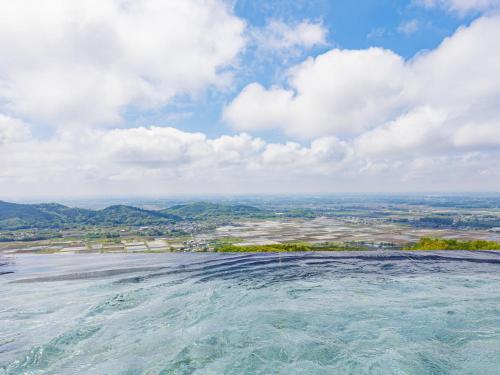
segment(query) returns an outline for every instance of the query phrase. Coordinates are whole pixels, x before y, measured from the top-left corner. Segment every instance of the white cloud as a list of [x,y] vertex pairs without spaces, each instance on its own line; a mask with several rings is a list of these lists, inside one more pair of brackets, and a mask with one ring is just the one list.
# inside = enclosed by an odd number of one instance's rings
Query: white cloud
[[13,118],[0,114],[0,147],[2,144],[15,143],[25,141],[31,138],[31,131],[29,126],[21,120]]
[[290,49],[299,48],[310,48],[317,45],[322,45],[326,44],[326,37],[327,31],[321,23],[316,23],[306,20],[294,25],[287,24],[279,20],[271,20],[265,27],[252,30],[251,37],[258,48],[265,50],[283,51],[284,50],[290,52]]
[[500,7],[500,0],[416,0],[416,3],[425,7],[429,8],[436,7],[440,7],[445,9],[449,11],[455,12],[462,15],[472,11],[486,11]]
[[[377,48],[362,50],[332,50],[313,59],[309,59],[291,69],[286,87],[274,86],[268,90],[257,84],[248,85],[225,109],[224,116],[227,121],[240,131],[255,129],[277,128],[294,137],[302,139],[313,139],[326,136],[337,136],[353,144],[358,154],[379,154],[399,152],[399,159],[417,152],[424,153],[430,151],[445,154],[453,149],[474,148],[479,149],[485,146],[500,145],[500,137],[491,138],[498,133],[500,113],[500,43],[491,35],[500,35],[500,16],[484,16],[467,27],[461,27],[434,50],[422,53],[407,62],[389,50]],[[473,130],[475,135],[464,139]]]
[[[323,174],[337,164],[341,163],[344,146],[332,139],[317,140],[308,147],[269,143],[246,134],[226,135],[211,139],[202,133],[189,133],[174,128],[152,127],[126,129],[96,130],[89,132],[68,132],[47,140],[28,139],[22,142],[12,139],[0,148],[0,194],[7,195],[17,194],[60,195],[68,194],[72,195],[115,192],[141,194],[166,194],[170,192],[230,192],[241,191],[248,187],[273,179],[277,182],[287,180],[290,170],[295,175]],[[35,182],[37,187],[35,192],[32,187]],[[264,192],[267,186],[261,185]]]
[[174,128],[165,128],[155,127],[149,128],[139,127],[141,128],[123,129],[114,129],[104,134],[102,138],[102,152],[106,152],[106,158],[110,158],[119,163],[143,165],[154,167],[158,165],[163,166],[167,166],[171,163],[175,165],[192,160],[195,153],[202,153],[206,139],[202,133],[186,133]]
[[230,8],[219,0],[187,0],[177,1],[143,0],[138,1],[118,0],[102,1],[98,0],[64,1],[19,0],[3,2],[0,6],[0,48],[3,52],[0,61],[0,109],[24,118],[62,126],[77,124],[88,125],[119,122],[124,109],[131,105],[142,109],[164,105],[175,95],[194,95],[212,84],[220,84],[224,77],[224,69],[230,66],[244,46],[244,23],[232,14]]
[[[438,123],[440,114],[433,113],[430,109],[422,108],[411,116],[401,119],[391,127],[370,132],[359,143],[342,141],[334,137],[320,137],[307,144],[293,142],[271,143],[247,134],[231,135],[209,138],[205,134],[185,132],[178,129],[157,127],[106,130],[66,133],[44,141],[31,138],[12,140],[0,145],[0,196],[5,197],[62,196],[119,194],[150,195],[168,195],[174,193],[229,193],[351,191],[376,191],[449,189],[451,185],[457,190],[473,189],[484,190],[498,188],[500,157],[499,151],[482,152],[474,151],[459,154],[435,155],[399,152],[404,146],[414,150],[416,144],[432,141],[432,123],[418,136],[413,135],[401,147],[399,140],[406,137],[405,131],[428,118]],[[390,154],[381,142],[389,143],[397,152]],[[438,139],[432,147],[440,147]],[[448,141],[459,142],[459,138]]]
[[290,121],[290,104],[293,96],[293,92],[280,88],[271,88],[267,90],[258,83],[253,83],[246,86],[237,98],[224,111],[224,118],[228,121],[233,124],[236,129],[255,130],[277,127]]
[[398,25],[397,31],[404,34],[409,35],[413,34],[419,30],[420,24],[418,20],[417,19],[413,19],[411,20],[402,22],[399,26]]
[[387,31],[385,28],[381,27],[378,27],[373,29],[367,34],[367,38],[370,39],[380,39],[384,37],[386,35]]
[[422,107],[405,114],[393,121],[362,134],[354,140],[356,152],[360,155],[389,155],[406,154],[416,149],[424,149],[428,152],[433,149],[443,147],[443,140],[440,131],[440,127],[446,119],[446,113],[440,112],[428,107]]
[[461,27],[450,37],[445,39],[438,48],[428,53],[420,55],[410,63],[409,68],[413,75],[412,83],[415,87],[415,100],[448,109],[451,114],[465,116],[471,113],[497,116],[499,107],[498,103],[500,91],[500,43],[495,39],[488,36],[500,34],[500,16],[492,16],[490,17],[483,17],[475,21],[468,27]]
[[224,112],[224,118],[236,128],[241,130],[271,127],[281,127],[289,134],[302,138],[312,138],[324,135],[346,135],[357,134],[382,122],[399,106],[404,95],[404,77],[406,73],[403,59],[390,51],[378,48],[371,48],[366,50],[332,50],[314,59],[310,58],[290,71],[289,76],[289,89],[276,87],[266,90],[256,84],[248,85],[234,101],[227,106]]
[[477,148],[478,145],[486,149],[489,147],[499,148],[500,132],[500,119],[498,118],[489,123],[471,123],[465,124],[458,129],[451,136],[452,143],[457,147],[468,147]]

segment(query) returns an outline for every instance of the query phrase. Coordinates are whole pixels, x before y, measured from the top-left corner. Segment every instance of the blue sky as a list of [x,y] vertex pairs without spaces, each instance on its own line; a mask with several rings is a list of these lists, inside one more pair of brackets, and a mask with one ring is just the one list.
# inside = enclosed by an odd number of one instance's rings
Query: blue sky
[[[477,13],[473,12],[465,17],[448,12],[442,8],[427,8],[416,5],[413,1],[366,0],[352,1],[338,1],[318,0],[289,2],[291,1],[252,1],[245,0],[236,2],[235,12],[254,26],[263,26],[268,19],[275,18],[281,19],[291,23],[306,19],[321,21],[328,30],[328,39],[333,46],[349,49],[363,49],[374,45],[389,48],[406,58],[410,58],[420,50],[436,47],[444,37],[451,35],[458,26],[471,20]],[[402,22],[416,20],[423,26],[409,36],[397,31],[398,27]],[[369,35],[378,29],[383,30],[382,36],[373,37]]]
[[356,191],[500,191],[500,42],[492,36],[500,34],[500,0],[411,0],[407,1],[247,0],[183,0],[166,2],[159,0],[84,0],[72,2],[53,0],[22,0],[0,4],[0,185],[0,195],[13,196],[165,195],[183,193],[284,193]]

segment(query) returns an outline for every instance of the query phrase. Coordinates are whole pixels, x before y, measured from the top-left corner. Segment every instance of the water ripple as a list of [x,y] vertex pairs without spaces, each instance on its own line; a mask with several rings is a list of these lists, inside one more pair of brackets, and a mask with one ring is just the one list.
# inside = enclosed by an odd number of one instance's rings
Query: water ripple
[[[271,374],[276,373],[299,374],[447,374],[451,373],[500,374],[500,258],[493,252],[399,252],[347,253],[243,254],[197,254],[153,256],[117,256],[113,258],[90,258],[95,264],[84,263],[85,258],[16,257],[16,264],[8,266],[15,272],[0,279],[0,374]],[[51,262],[52,258],[64,266],[52,266],[45,272],[29,263],[23,268],[23,262]],[[36,269],[37,275],[31,274],[25,269]],[[72,259],[79,259],[79,264],[71,264]]]

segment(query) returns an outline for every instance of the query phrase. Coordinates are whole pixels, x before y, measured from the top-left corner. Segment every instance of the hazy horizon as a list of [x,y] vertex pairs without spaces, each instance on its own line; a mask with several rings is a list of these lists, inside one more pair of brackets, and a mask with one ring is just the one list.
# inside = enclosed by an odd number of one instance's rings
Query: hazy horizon
[[496,197],[500,196],[500,192],[496,191],[351,191],[349,192],[306,192],[292,193],[288,192],[264,193],[204,193],[185,193],[158,195],[67,195],[51,195],[9,196],[1,196],[0,201],[6,201],[16,203],[57,203],[74,202],[97,201],[138,201],[142,200],[147,201],[163,200],[182,201],[215,201],[232,200],[258,198],[302,198],[307,199],[311,198],[360,197],[454,197]]

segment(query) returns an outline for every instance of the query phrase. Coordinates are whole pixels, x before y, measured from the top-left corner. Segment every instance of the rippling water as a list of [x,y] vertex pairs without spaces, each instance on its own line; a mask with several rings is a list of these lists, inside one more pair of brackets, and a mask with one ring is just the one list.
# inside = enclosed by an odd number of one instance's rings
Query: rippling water
[[500,252],[357,253],[265,254],[229,255],[216,254],[108,255],[27,255],[0,258],[0,374],[341,374],[500,374]]

